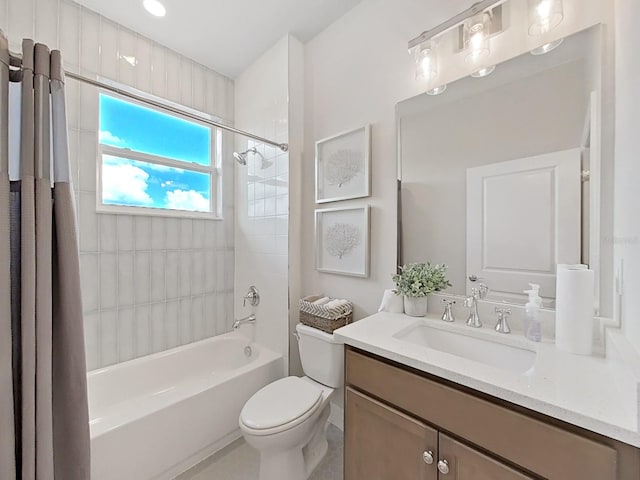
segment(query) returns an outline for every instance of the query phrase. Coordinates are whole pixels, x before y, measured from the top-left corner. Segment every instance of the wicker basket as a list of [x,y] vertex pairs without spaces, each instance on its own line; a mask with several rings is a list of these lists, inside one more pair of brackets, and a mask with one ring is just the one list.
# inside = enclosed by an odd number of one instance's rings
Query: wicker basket
[[323,306],[312,303],[322,297],[316,296],[314,297],[307,297],[299,300],[300,314],[300,322],[305,325],[319,329],[327,333],[331,333],[335,330],[352,322],[353,320],[353,306],[351,303],[334,309],[329,309]]

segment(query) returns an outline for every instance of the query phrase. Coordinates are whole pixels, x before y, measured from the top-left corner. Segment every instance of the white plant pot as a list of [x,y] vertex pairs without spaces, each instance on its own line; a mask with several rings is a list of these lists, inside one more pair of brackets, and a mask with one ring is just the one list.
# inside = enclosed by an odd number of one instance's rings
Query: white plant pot
[[410,297],[404,296],[404,310],[406,315],[417,317],[422,317],[426,316],[428,303],[427,302],[428,296],[420,297]]

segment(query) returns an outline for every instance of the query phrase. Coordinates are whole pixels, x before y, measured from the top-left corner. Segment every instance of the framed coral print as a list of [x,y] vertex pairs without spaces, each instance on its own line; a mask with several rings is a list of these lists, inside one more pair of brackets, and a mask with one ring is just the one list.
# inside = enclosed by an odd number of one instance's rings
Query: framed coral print
[[316,265],[316,269],[322,272],[363,277],[369,277],[369,206],[348,208],[320,209],[315,211]]
[[324,203],[370,196],[370,167],[371,159],[370,136],[370,124],[366,126],[353,130],[316,142],[316,203]]

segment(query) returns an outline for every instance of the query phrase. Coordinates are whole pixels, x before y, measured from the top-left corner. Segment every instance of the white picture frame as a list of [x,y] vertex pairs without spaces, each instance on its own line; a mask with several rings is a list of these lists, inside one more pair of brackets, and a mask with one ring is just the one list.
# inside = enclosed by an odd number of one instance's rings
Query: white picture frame
[[371,128],[369,124],[356,129],[351,130],[317,141],[315,145],[315,170],[316,178],[315,191],[317,204],[367,197],[371,196]]
[[359,277],[365,278],[369,276],[370,226],[370,209],[368,205],[363,207],[354,207],[319,209],[315,210],[315,237],[316,269],[321,272]]

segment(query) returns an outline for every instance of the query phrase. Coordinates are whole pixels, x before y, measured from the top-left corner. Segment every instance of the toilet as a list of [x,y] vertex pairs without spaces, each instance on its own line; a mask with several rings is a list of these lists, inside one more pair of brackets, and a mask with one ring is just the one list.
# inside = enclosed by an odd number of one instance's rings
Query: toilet
[[301,361],[305,377],[291,376],[278,380],[264,387],[253,395],[243,407],[239,420],[240,429],[247,443],[260,452],[260,465],[259,480],[307,480],[327,452],[326,430],[330,411],[330,399],[335,390],[343,386],[343,367],[344,357],[343,344],[335,339],[333,335],[299,323],[296,328]]

